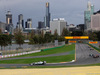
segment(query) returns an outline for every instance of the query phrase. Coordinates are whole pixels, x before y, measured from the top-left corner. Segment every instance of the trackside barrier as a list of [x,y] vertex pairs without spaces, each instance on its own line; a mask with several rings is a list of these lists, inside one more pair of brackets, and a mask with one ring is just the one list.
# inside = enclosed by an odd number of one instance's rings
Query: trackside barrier
[[55,49],[60,48],[66,46],[64,45],[62,46],[55,47],[51,48],[43,49],[40,51],[45,51]]
[[14,54],[4,55],[0,55],[0,59],[3,58],[11,57],[16,56],[25,55],[26,54],[30,54],[42,51],[40,50],[35,50],[37,51],[26,52]]
[[99,51],[100,51],[100,48],[98,48],[90,44],[87,45],[89,45],[95,49]]

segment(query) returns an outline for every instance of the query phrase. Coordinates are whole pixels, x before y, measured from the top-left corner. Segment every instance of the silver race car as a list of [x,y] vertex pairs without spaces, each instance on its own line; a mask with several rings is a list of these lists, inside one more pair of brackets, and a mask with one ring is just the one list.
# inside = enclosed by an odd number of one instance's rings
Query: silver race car
[[37,62],[31,63],[29,64],[30,66],[35,65],[45,65],[46,63],[46,61],[41,61]]

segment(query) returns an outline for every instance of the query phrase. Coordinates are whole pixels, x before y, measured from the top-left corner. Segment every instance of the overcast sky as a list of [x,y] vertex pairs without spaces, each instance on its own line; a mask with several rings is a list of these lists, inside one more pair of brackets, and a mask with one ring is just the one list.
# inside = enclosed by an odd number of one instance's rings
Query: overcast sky
[[[23,14],[24,18],[24,22],[25,21],[29,18],[32,18],[32,23],[33,21],[32,25],[33,27],[37,27],[38,25],[38,21],[42,21],[44,20],[45,12],[46,12],[45,3],[48,2],[50,3],[50,7],[51,19],[56,18],[65,18],[65,20],[66,20],[68,24],[75,24],[75,25],[84,23],[84,12],[87,8],[87,4],[88,0],[0,0],[0,21],[4,22],[7,20],[5,19],[6,17],[5,15],[8,10],[10,10],[13,15],[13,23],[15,27],[18,20],[18,16],[19,14]],[[99,10],[100,8],[100,0],[89,0],[91,1],[91,5],[92,3],[95,7],[95,11]]]

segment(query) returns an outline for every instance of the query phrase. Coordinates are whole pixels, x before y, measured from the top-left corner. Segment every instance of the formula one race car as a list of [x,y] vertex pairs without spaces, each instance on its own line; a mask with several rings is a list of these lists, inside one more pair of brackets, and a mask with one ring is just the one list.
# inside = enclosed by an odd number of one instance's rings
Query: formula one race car
[[94,55],[93,54],[89,54],[89,56],[93,57]]
[[88,48],[91,48],[89,45]]
[[90,48],[90,50],[95,50],[92,48]]
[[94,58],[99,58],[99,55],[90,54],[88,55]]
[[99,55],[94,55],[93,58],[99,58]]
[[35,65],[45,65],[46,63],[46,61],[41,61],[37,62],[31,63],[29,64],[30,66]]

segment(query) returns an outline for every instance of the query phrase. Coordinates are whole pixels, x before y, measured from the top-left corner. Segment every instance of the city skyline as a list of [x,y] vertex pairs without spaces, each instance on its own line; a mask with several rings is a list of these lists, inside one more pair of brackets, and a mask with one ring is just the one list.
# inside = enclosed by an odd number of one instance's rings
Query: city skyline
[[[26,22],[27,18],[32,18],[33,26],[33,27],[37,27],[38,25],[38,21],[43,21],[44,19],[46,7],[45,9],[45,3],[48,2],[50,3],[50,7],[51,19],[56,18],[65,18],[65,19],[68,23],[69,24],[73,24],[78,25],[76,24],[84,23],[84,10],[86,10],[87,6],[87,4],[88,0],[83,0],[85,1],[79,0],[74,0],[76,1],[69,0],[71,1],[67,0],[61,0],[63,1],[54,0],[41,0],[43,1],[39,0],[27,0],[29,1],[25,0],[13,0],[15,1],[11,0],[0,0],[0,21],[5,22],[6,22],[5,19],[6,15],[5,17],[6,12],[10,10],[13,16],[13,23],[15,28],[17,21],[18,18],[17,18],[19,14],[23,14],[23,18]],[[100,6],[99,4],[99,0],[93,1],[94,0],[90,0],[91,2],[95,7],[95,11],[99,10],[100,9],[99,6]],[[81,5],[79,4],[82,3]],[[24,4],[25,2],[25,6]]]

